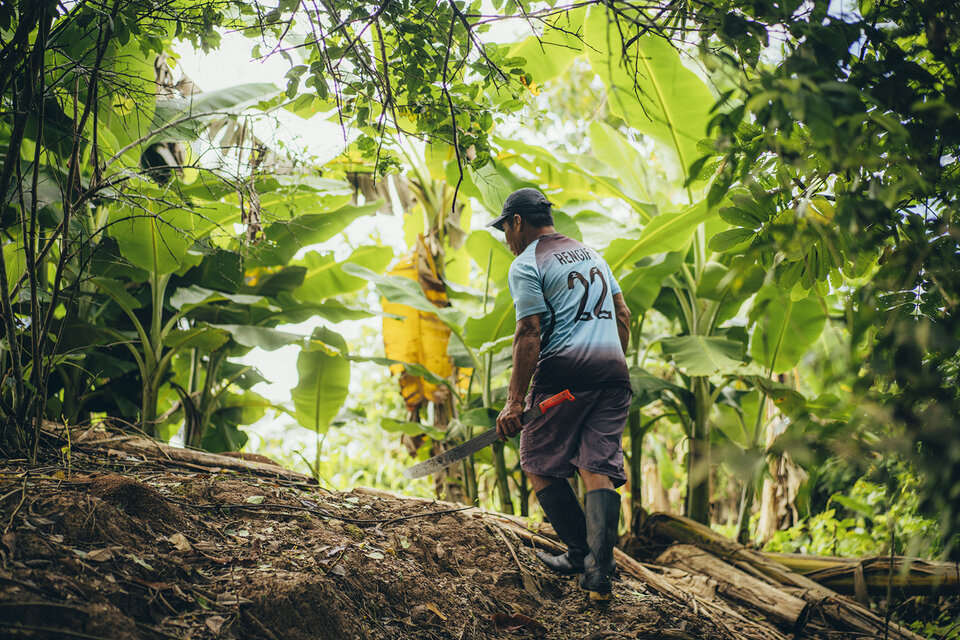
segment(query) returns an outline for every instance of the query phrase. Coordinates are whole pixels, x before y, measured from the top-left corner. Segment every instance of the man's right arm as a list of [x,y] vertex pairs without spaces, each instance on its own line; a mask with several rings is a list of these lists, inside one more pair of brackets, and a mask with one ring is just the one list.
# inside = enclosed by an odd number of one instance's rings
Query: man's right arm
[[618,293],[613,295],[613,299],[619,338],[624,354],[626,354],[629,343],[630,333],[630,329],[631,313],[622,294]]
[[517,434],[522,428],[521,418],[523,411],[525,396],[538,361],[540,350],[540,315],[531,315],[520,319],[517,323],[513,345],[513,369],[509,383],[507,401],[497,420],[497,430],[503,440]]

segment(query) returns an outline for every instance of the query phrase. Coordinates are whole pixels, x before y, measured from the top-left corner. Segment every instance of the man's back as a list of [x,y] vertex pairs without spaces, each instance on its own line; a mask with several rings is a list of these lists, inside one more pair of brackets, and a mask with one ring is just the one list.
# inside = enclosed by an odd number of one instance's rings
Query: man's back
[[509,283],[519,319],[537,313],[541,314],[540,330],[541,334],[540,355],[531,386],[539,393],[569,388],[573,390],[617,386],[629,386],[629,375],[616,325],[613,297],[620,290],[605,261],[594,251],[582,243],[558,233],[543,235],[530,243],[510,266]]

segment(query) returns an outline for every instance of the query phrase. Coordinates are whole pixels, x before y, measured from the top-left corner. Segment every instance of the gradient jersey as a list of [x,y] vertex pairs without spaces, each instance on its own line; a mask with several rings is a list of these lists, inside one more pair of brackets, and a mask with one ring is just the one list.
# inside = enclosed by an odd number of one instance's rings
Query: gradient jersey
[[541,314],[540,332],[541,336],[540,354],[531,385],[536,392],[557,392],[567,388],[572,390],[619,386],[630,387],[628,370],[619,337],[612,298],[620,289],[605,261],[594,251],[582,243],[558,233],[537,238],[514,260],[509,269],[509,288],[514,301],[517,320],[536,314]]

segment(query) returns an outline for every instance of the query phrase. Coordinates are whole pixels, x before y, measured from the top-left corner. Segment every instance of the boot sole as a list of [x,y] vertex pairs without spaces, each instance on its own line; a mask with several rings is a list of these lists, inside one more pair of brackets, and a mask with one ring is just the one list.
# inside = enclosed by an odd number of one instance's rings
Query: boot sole
[[612,601],[613,597],[612,593],[604,594],[592,591],[584,590],[588,595],[591,601],[607,602]]

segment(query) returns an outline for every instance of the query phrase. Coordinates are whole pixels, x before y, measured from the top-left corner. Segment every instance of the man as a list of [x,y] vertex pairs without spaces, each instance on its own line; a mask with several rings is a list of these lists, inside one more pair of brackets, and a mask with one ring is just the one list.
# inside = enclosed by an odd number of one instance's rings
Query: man
[[[606,262],[585,244],[555,232],[549,200],[537,189],[527,188],[516,191],[505,200],[501,215],[489,225],[503,231],[510,249],[517,257],[509,268],[509,285],[515,306],[517,322],[513,345],[513,368],[506,404],[497,420],[497,430],[503,440],[520,432],[520,460],[545,513],[568,550],[558,557],[538,552],[540,559],[555,571],[568,575],[583,573],[579,583],[593,599],[604,600],[611,598],[611,577],[615,569],[613,554],[620,513],[620,497],[615,489],[625,483],[621,439],[632,395],[625,355],[629,337],[630,312]],[[531,406],[569,387],[576,399],[563,404],[524,426],[520,422],[529,385],[531,390],[525,406]],[[587,489],[584,500],[585,512],[567,479],[579,473]]]

